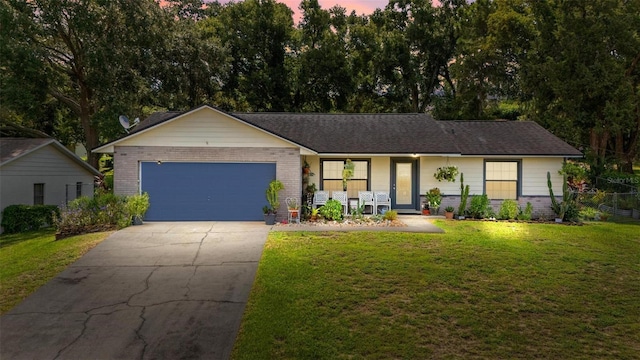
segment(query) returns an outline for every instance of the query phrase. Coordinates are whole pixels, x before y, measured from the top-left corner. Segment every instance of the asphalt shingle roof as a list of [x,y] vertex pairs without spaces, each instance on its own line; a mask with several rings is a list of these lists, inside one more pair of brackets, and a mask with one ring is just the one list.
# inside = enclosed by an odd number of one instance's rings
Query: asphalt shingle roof
[[509,155],[554,156],[560,155],[571,156],[581,156],[582,153],[551,133],[535,122],[527,121],[488,121],[438,121],[440,127],[452,136],[462,155]]
[[54,140],[50,138],[2,138],[0,141],[0,164],[3,164],[8,161],[21,156],[47,143],[53,142]]
[[389,154],[424,153],[458,153],[458,150],[450,136],[442,131],[435,120],[426,114],[326,114],[266,113],[234,113],[233,115],[249,123],[318,152],[323,153],[378,153]]
[[[259,128],[319,153],[332,154],[441,154],[486,155],[576,156],[583,154],[533,121],[437,121],[427,114],[333,114],[311,113],[266,113],[230,113],[233,117]],[[129,136],[143,130],[157,125],[186,113],[173,111],[153,114],[131,130]]]
[[50,138],[9,138],[0,138],[0,165],[2,166],[40,148],[47,146],[52,146],[65,155],[70,159],[86,169],[95,175],[100,175],[99,171],[94,168],[67,149],[64,146],[54,139]]

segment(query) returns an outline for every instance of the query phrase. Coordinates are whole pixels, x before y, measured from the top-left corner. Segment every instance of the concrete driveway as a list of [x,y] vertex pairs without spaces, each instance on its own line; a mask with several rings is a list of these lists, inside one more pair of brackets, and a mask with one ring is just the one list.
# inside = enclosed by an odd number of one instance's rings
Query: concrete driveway
[[268,232],[272,228],[261,222],[187,222],[183,223],[148,223],[116,232],[0,319],[0,359],[225,359],[230,356]]

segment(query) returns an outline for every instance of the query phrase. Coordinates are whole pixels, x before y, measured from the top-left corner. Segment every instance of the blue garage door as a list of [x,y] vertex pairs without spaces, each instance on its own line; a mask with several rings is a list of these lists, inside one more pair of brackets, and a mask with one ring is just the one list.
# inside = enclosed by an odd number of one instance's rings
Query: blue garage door
[[250,221],[263,219],[262,207],[267,204],[265,190],[271,180],[275,179],[276,167],[274,163],[213,163],[151,162],[142,162],[141,167],[141,189],[150,195],[150,207],[145,216],[145,220],[154,221],[242,220]]

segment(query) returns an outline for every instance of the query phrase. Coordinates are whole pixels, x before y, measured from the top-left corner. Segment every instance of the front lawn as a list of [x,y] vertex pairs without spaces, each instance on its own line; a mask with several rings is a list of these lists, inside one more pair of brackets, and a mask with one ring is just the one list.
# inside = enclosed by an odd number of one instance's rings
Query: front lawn
[[233,354],[233,359],[320,359],[531,358],[585,359],[602,358],[637,358],[640,348],[640,226],[631,224],[595,223],[582,226],[466,221],[438,221],[438,225],[446,229],[446,234],[418,234],[375,232],[272,233],[267,241]]
[[0,314],[5,313],[80,257],[109,236],[113,232],[105,232],[80,235],[56,241],[54,230],[44,230],[32,232],[4,235],[0,236]]

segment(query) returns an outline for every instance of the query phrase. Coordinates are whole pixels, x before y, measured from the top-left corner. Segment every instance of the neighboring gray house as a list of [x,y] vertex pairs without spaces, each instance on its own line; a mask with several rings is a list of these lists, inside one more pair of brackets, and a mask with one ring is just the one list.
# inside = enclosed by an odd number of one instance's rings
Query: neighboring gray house
[[[262,220],[262,206],[266,204],[264,192],[270,179],[278,178],[285,186],[280,198],[302,196],[301,167],[306,160],[314,174],[310,179],[318,188],[331,191],[341,188],[341,170],[347,158],[355,163],[355,175],[347,187],[350,197],[357,197],[357,190],[388,191],[392,199],[392,209],[408,212],[418,212],[421,205],[421,198],[430,188],[439,187],[445,195],[443,206],[459,202],[460,182],[438,182],[433,175],[438,167],[455,164],[465,176],[465,183],[470,185],[470,195],[487,193],[496,206],[505,198],[514,198],[522,205],[531,200],[536,215],[550,215],[546,173],[551,172],[555,192],[560,194],[563,180],[558,171],[567,157],[583,157],[581,153],[534,122],[500,121],[437,121],[426,114],[307,114],[285,113],[226,113],[216,108],[204,105],[190,111],[157,113],[144,120],[126,136],[95,149],[99,153],[112,153],[114,157],[114,187],[117,194],[129,195],[148,191],[151,205],[146,218],[152,220]],[[287,215],[283,199],[279,213],[281,218]]]
[[57,141],[49,138],[0,138],[0,211],[10,205],[18,204],[33,205],[37,204],[58,205],[64,205],[67,201],[72,200],[81,195],[92,197],[94,178],[99,172],[74,154]]

